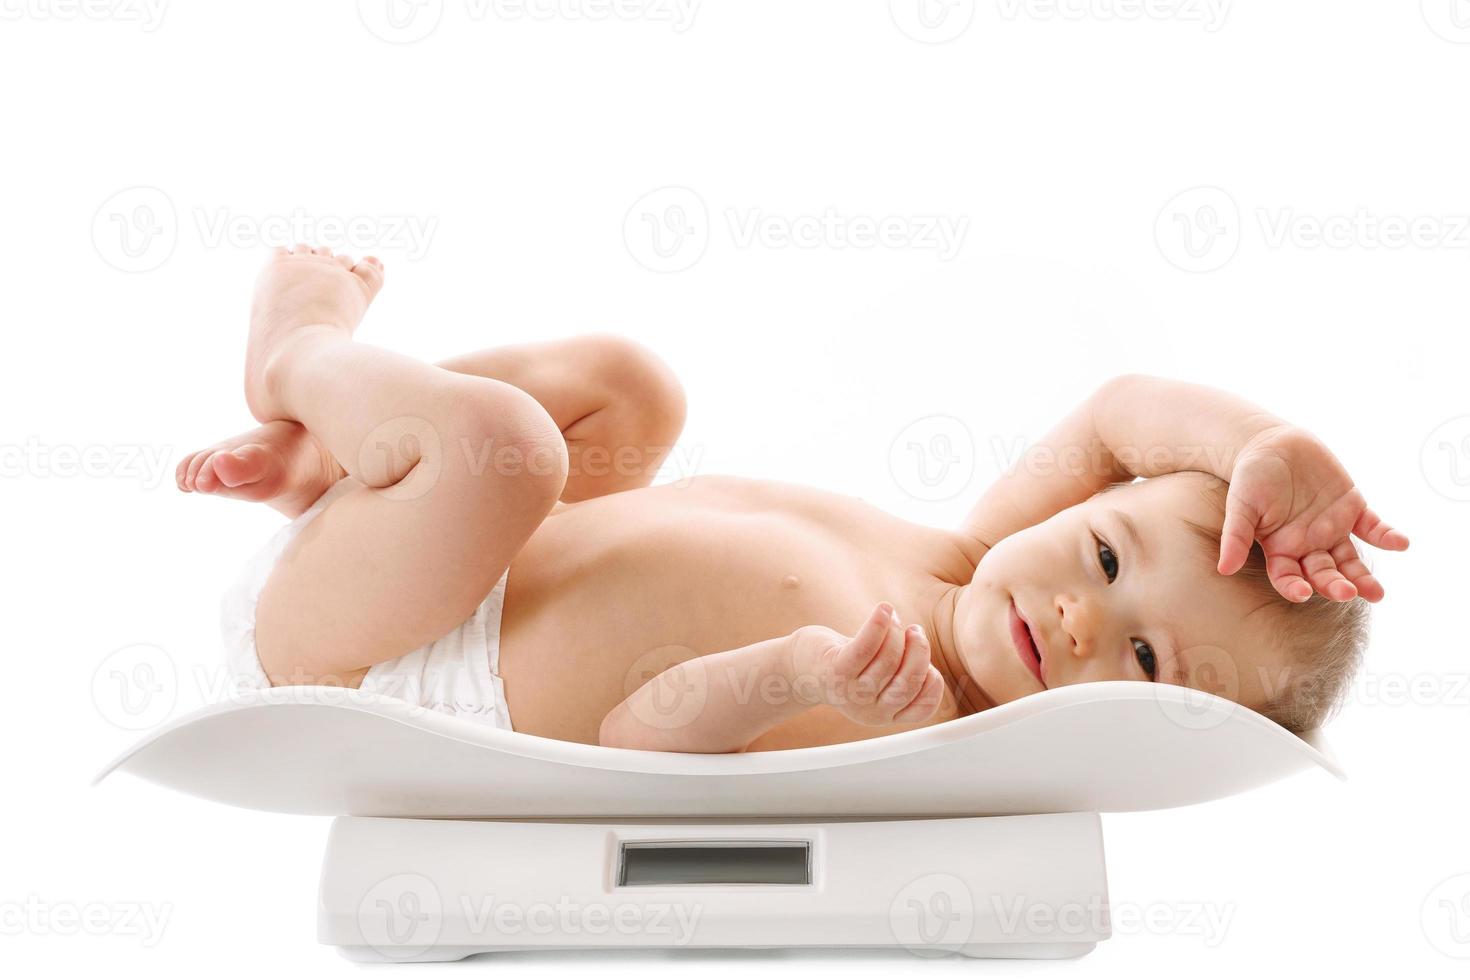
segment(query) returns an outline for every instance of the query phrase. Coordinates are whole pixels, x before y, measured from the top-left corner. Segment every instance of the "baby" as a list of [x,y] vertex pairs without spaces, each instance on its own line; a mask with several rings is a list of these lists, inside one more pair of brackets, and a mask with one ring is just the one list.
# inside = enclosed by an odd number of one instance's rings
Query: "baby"
[[253,561],[224,603],[228,656],[246,685],[337,685],[384,693],[467,719],[544,737],[621,747],[711,753],[783,749],[857,740],[932,725],[1062,685],[1109,679],[1187,685],[1229,697],[1298,732],[1320,724],[1340,702],[1366,642],[1367,605],[1384,594],[1348,535],[1397,551],[1409,540],[1376,518],[1334,457],[1309,434],[1219,390],[1135,374],[1107,381],[989,489],[955,531],[912,524],[849,496],[778,482],[715,475],[649,486],[684,423],[684,392],[667,367],[640,346],[606,334],[491,350],[432,366],[352,339],[383,280],[382,264],[300,246],[275,251],[256,284],[246,357],[246,403],[263,427],[190,456],[178,469],[180,489],[267,502],[294,519]]

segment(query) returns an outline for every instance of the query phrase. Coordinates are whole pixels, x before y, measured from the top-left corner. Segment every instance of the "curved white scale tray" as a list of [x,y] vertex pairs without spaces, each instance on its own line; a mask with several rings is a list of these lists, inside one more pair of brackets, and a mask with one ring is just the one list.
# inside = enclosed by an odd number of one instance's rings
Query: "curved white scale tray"
[[1299,737],[1253,711],[1216,697],[1168,684],[1117,681],[1072,685],[1049,690],[963,718],[899,734],[830,746],[729,755],[646,752],[593,746],[498,730],[381,696],[328,687],[280,687],[195,711],[147,735],[97,776],[123,771],[199,797],[249,808],[297,814],[453,818],[521,817],[576,818],[646,817],[977,816],[1087,811],[1114,812],[1176,807],[1228,796],[1316,766],[1346,778],[1318,734]]

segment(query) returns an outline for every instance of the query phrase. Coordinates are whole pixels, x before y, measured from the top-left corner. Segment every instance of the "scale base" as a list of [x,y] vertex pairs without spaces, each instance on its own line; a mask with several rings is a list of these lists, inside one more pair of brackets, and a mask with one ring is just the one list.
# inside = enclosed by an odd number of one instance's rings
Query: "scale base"
[[1095,812],[1018,816],[807,822],[796,820],[437,820],[342,817],[333,822],[319,895],[318,938],[357,962],[448,962],[485,952],[560,949],[901,948],[923,957],[950,954],[990,958],[1064,958],[1082,956],[1111,935],[1100,821]]
[[[367,964],[452,962],[487,953],[576,948],[580,949],[627,950],[628,946],[572,947],[526,946],[521,947],[499,946],[434,947],[412,958],[405,958],[384,953],[370,946],[338,946],[339,954],[350,961]],[[1096,942],[1016,944],[981,943],[961,946],[952,952],[973,958],[1058,959],[1077,958],[1093,950]],[[777,947],[746,945],[739,947],[692,947],[702,949],[739,949],[800,948],[787,945]],[[865,948],[891,950],[893,945],[862,947],[850,946],[803,947],[814,949],[842,949]]]

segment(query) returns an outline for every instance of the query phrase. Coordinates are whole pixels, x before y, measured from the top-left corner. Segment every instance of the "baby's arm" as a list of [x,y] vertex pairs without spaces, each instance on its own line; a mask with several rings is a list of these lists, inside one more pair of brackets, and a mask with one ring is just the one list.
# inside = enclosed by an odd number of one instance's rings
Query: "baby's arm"
[[1110,483],[1195,469],[1229,480],[1237,454],[1252,437],[1288,423],[1257,406],[1225,391],[1207,386],[1140,374],[1127,374],[1110,379],[1052,429],[983,494],[964,521],[965,530],[988,546],[1086,500]]
[[927,640],[917,624],[903,630],[890,604],[880,603],[853,638],[821,626],[803,627],[788,635],[683,662],[655,676],[607,714],[600,727],[599,741],[602,746],[697,753],[739,752],[776,725],[816,705],[830,704],[861,724],[878,725],[924,721],[938,708],[943,692],[942,678],[932,664]]

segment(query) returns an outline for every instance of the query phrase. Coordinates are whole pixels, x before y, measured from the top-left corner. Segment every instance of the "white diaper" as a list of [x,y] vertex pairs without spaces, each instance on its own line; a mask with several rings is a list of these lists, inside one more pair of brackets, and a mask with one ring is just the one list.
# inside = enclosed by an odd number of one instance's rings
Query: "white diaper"
[[[370,667],[358,690],[393,697],[419,706],[512,731],[499,668],[499,635],[503,602],[509,569],[468,619],[442,638],[401,656]],[[357,483],[345,478],[328,490],[313,506],[282,529],[251,559],[236,582],[230,587],[222,602],[222,624],[227,661],[235,685],[247,688],[267,688],[271,685],[260,663],[255,644],[255,612],[258,599],[272,569],[292,539],[332,501]]]

